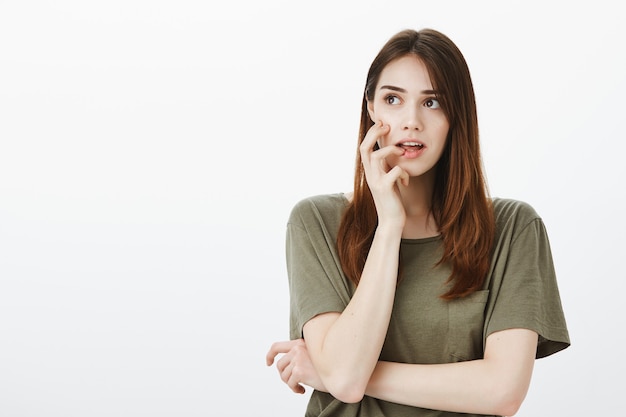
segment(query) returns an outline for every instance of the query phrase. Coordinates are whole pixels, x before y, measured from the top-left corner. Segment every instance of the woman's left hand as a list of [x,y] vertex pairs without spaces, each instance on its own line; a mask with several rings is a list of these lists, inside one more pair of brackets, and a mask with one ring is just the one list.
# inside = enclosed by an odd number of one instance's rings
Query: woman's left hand
[[276,342],[272,345],[266,356],[266,363],[269,367],[274,363],[275,357],[280,354],[285,354],[277,361],[276,366],[282,380],[290,387],[293,392],[302,394],[306,392],[303,385],[309,386],[319,391],[327,392],[321,380],[310,359],[306,345],[303,339],[296,339],[296,340]]

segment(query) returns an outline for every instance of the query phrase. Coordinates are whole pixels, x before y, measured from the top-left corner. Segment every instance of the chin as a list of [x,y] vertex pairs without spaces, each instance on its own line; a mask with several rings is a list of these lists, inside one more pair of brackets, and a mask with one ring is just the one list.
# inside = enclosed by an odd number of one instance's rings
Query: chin
[[435,170],[433,166],[423,167],[405,167],[401,166],[409,175],[412,178],[414,178],[426,176],[433,176],[435,172]]

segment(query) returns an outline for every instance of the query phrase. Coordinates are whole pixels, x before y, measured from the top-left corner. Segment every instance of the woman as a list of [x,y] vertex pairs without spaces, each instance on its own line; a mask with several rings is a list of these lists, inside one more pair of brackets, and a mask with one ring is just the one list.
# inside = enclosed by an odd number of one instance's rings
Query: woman
[[465,412],[474,415],[514,415],[522,403],[530,382],[534,360],[569,347],[569,338],[560,300],[547,236],[541,219],[529,205],[515,200],[492,199],[488,196],[481,165],[475,100],[469,70],[461,53],[448,37],[431,29],[418,31],[406,30],[394,35],[383,47],[369,68],[363,100],[354,189],[353,193],[316,196],[300,201],[293,209],[287,227],[287,263],[291,300],[290,331],[292,340],[273,344],[266,358],[270,366],[277,354],[283,354],[277,365],[282,379],[295,392],[304,392],[304,384],[313,388],[306,416],[450,416]]

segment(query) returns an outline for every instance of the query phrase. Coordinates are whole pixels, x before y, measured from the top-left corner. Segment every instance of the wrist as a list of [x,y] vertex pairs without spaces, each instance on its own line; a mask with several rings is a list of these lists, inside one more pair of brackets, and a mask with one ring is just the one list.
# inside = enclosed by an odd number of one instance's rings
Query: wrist
[[404,226],[404,220],[399,220],[395,219],[393,220],[389,220],[383,221],[379,220],[379,222],[376,228],[375,233],[377,235],[400,239],[401,238]]

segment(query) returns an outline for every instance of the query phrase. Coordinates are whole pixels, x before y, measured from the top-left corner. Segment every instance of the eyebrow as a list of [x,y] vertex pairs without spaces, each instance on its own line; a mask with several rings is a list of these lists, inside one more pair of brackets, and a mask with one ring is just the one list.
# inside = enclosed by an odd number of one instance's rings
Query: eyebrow
[[[407,93],[407,90],[403,88],[395,86],[389,85],[384,85],[380,87],[380,90],[386,89],[403,93]],[[422,90],[421,93],[427,95],[436,95],[439,93],[435,90]]]

